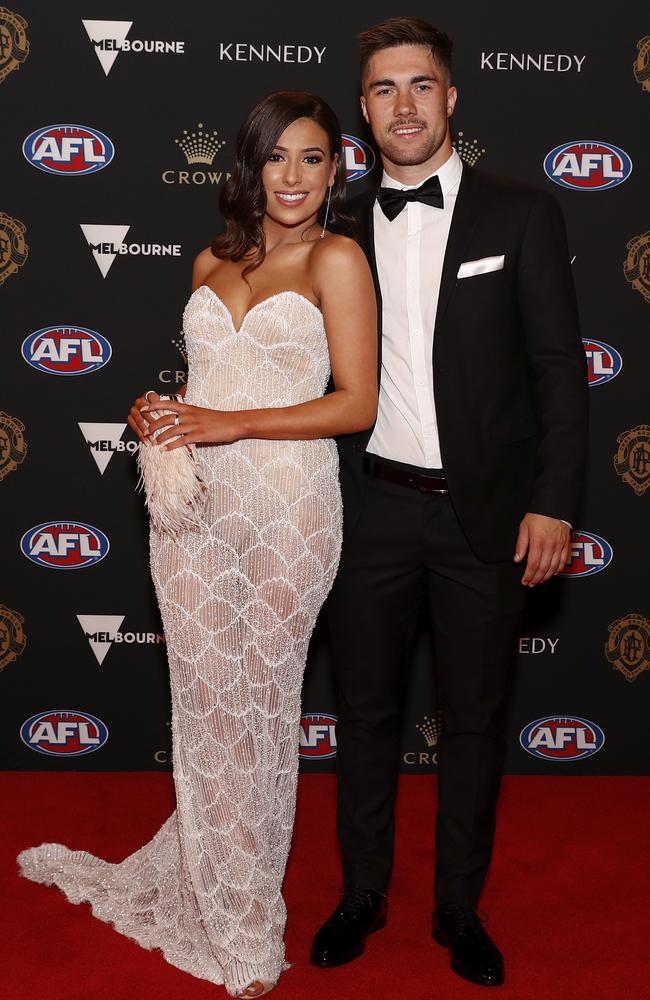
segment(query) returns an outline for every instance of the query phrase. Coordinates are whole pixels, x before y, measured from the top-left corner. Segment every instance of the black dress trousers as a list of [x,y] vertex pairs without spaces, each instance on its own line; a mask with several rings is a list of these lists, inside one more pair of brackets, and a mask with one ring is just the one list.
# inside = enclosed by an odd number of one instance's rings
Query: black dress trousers
[[521,582],[523,567],[511,561],[491,564],[479,561],[461,530],[449,495],[424,494],[415,489],[367,476],[361,513],[345,543],[338,576],[327,605],[339,698],[338,741],[338,831],[342,849],[345,886],[387,890],[393,861],[394,809],[399,769],[402,708],[418,622],[423,610],[431,616],[438,704],[442,712],[442,735],[438,745],[439,801],[437,822],[436,903],[476,906],[490,862],[494,836],[496,804],[505,751],[505,728],[524,594]]

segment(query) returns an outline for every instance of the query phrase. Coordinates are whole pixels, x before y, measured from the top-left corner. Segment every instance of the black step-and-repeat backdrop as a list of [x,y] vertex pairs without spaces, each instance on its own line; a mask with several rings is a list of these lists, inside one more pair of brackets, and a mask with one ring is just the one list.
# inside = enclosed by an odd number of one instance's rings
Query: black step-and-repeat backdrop
[[[384,2],[349,5],[214,5],[76,0],[47,4],[20,1],[0,9],[0,96],[3,130],[0,194],[0,297],[2,372],[0,403],[1,556],[0,619],[1,766],[12,769],[167,769],[170,765],[170,729],[164,640],[149,578],[146,523],[141,496],[135,493],[135,443],[124,421],[131,400],[145,389],[174,390],[184,381],[185,359],[180,316],[189,291],[191,261],[220,227],[217,198],[230,169],[236,129],[252,104],[272,89],[311,89],[330,100],[342,122],[351,193],[378,177],[374,153],[358,109],[356,33],[400,10]],[[581,314],[592,405],[589,475],[581,518],[573,533],[572,562],[562,577],[532,593],[520,646],[518,689],[512,711],[508,771],[534,773],[644,773],[648,770],[647,727],[650,684],[650,600],[647,583],[650,486],[650,217],[648,206],[650,91],[650,11],[641,2],[621,4],[604,19],[586,4],[546,4],[539,20],[525,25],[517,0],[487,6],[479,0],[442,0],[434,6],[412,0],[408,12],[434,20],[456,38],[455,75],[460,94],[454,125],[456,148],[466,162],[546,188],[560,200],[566,216]],[[314,637],[305,683],[301,752],[306,770],[332,769],[336,752],[336,698],[324,625]],[[428,637],[424,631],[415,659],[404,728],[403,767],[408,773],[435,769],[438,723]],[[462,633],[457,636],[459,671],[465,654]]]

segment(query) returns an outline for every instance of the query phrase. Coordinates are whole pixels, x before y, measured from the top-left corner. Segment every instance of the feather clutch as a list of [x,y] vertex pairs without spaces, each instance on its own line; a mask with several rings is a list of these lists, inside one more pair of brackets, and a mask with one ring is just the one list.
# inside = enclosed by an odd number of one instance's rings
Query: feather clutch
[[[189,445],[166,452],[154,444],[148,445],[140,443],[137,461],[140,477],[136,488],[144,489],[151,525],[157,530],[175,537],[181,531],[199,529],[207,491],[196,456],[195,445]],[[172,412],[163,408],[147,411],[152,421]],[[177,440],[179,435],[165,443]],[[157,431],[155,437],[163,431]],[[161,400],[169,397],[160,396]]]

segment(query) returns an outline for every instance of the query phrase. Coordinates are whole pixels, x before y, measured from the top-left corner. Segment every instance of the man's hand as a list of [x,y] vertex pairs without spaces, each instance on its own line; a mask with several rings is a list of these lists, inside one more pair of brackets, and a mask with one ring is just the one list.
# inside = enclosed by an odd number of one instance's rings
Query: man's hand
[[561,520],[534,513],[527,513],[521,522],[516,547],[514,562],[520,563],[528,553],[526,567],[521,584],[532,587],[548,580],[559,572],[569,562],[570,552],[570,527]]

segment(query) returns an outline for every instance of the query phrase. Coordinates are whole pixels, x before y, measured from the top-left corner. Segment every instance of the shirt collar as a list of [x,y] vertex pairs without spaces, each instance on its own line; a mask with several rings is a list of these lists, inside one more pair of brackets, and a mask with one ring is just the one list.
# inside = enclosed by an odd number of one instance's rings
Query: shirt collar
[[459,185],[463,167],[463,163],[455,148],[448,159],[436,171],[416,184],[405,185],[389,176],[384,169],[380,186],[401,190],[409,190],[418,187],[431,177],[438,175],[443,195],[449,194]]

